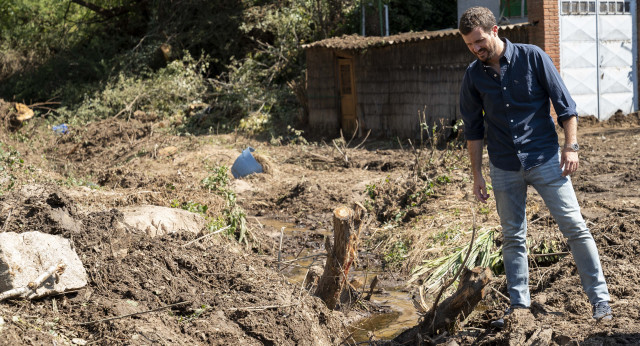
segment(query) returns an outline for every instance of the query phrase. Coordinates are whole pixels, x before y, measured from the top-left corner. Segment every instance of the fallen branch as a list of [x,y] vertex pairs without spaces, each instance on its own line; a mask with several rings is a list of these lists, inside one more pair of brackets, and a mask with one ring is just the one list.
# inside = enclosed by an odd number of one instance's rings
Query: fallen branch
[[76,323],[76,325],[88,325],[96,323],[105,322],[124,318],[139,315],[158,311],[177,306],[192,303],[189,301],[185,301],[177,303],[168,305],[153,309],[135,313],[124,315],[108,318],[104,319],[85,322],[80,323]]
[[278,305],[258,306],[249,307],[231,308],[224,309],[224,310],[231,311],[238,311],[242,310],[251,311],[259,311],[264,310],[281,308],[295,306],[300,304],[298,303],[291,303],[293,304]]
[[454,277],[449,280],[441,289],[435,299],[431,310],[432,318],[429,329],[433,332],[435,332],[436,313],[439,301],[442,295],[447,288],[456,281],[466,266],[473,247],[474,242],[476,233],[476,222],[475,213],[473,213],[473,230],[469,248],[465,257],[460,267]]
[[24,287],[16,288],[6,291],[0,294],[0,301],[16,297],[23,297],[28,299],[32,299],[35,295],[35,291],[48,279],[55,273],[58,273],[60,276],[64,271],[67,266],[61,263],[56,265],[51,266],[47,271],[43,273],[33,281],[28,283],[28,285]]
[[330,158],[323,155],[312,153],[310,152],[306,154],[308,154],[315,157],[320,159],[324,161],[330,162],[334,160]]
[[529,256],[533,258],[543,257],[554,256],[559,256],[572,254],[569,252],[557,252],[555,253],[537,254],[530,254]]
[[505,295],[493,287],[491,287],[492,290],[501,297],[510,305],[510,298]]
[[230,226],[231,225],[227,225],[227,226],[215,231],[202,236],[182,245],[183,248],[197,241],[201,240],[205,238],[221,232],[229,228]]
[[278,262],[278,270],[280,270],[281,265],[281,261],[282,247],[284,231],[285,227],[281,227],[280,234],[279,243]]
[[370,288],[368,293],[364,299],[365,300],[369,301],[371,299],[373,292],[375,288],[378,283],[378,276],[376,275],[370,284]]
[[9,212],[7,218],[6,218],[1,232],[5,232],[11,216],[12,215],[13,207]]
[[295,262],[297,261],[311,258],[322,257],[326,256],[326,254],[322,253],[320,254],[318,254],[301,257],[288,260],[279,261],[279,263],[285,264]]
[[127,105],[125,105],[125,107],[112,117],[115,118],[119,117],[122,113],[127,112],[131,112],[132,109],[134,105],[141,96],[145,94],[144,93],[140,93],[142,94],[137,95],[132,102]]
[[369,130],[362,141],[360,141],[362,142],[353,148],[354,150],[359,148],[364,145],[364,144],[368,138],[371,133],[371,129],[369,129]]

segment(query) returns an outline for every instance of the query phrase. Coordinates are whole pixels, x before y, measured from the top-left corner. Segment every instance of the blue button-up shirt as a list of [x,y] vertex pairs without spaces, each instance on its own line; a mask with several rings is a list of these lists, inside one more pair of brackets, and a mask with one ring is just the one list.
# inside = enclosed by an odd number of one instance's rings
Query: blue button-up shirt
[[506,46],[504,54],[500,59],[500,74],[477,59],[468,66],[462,83],[460,95],[460,109],[464,122],[465,136],[466,140],[482,140],[485,134],[485,121],[487,125],[487,145],[490,161],[496,167],[504,170],[517,171],[522,167],[526,170],[539,166],[558,153],[559,144],[554,122],[550,114],[550,99],[554,106],[559,124],[577,114],[575,104],[549,56],[537,46],[524,44],[514,44],[503,38]]

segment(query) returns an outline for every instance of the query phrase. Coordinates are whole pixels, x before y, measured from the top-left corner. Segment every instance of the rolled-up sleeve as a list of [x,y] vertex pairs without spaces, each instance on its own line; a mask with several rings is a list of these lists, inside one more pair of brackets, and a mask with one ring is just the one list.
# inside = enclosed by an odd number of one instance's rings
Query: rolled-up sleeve
[[543,51],[540,48],[536,47],[535,54],[537,68],[535,70],[540,83],[546,90],[554,107],[557,117],[558,124],[562,127],[563,122],[573,116],[577,115],[576,104],[572,98],[561,77],[550,57]]
[[484,124],[482,100],[480,95],[476,88],[473,86],[470,74],[471,66],[466,71],[462,82],[460,94],[460,109],[463,121],[464,121],[464,134],[466,140],[476,140],[483,139],[485,131]]

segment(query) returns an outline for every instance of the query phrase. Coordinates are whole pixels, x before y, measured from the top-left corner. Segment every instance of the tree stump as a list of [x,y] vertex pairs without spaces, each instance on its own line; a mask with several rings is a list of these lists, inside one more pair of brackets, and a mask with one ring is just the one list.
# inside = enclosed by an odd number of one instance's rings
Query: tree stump
[[477,267],[471,270],[465,268],[460,278],[460,282],[457,291],[446,299],[435,308],[435,311],[431,310],[422,318],[420,324],[402,333],[393,340],[399,343],[411,343],[419,339],[428,339],[442,333],[444,331],[451,332],[455,330],[458,323],[463,321],[475,308],[480,301],[486,294],[485,286],[492,280],[492,274],[489,268]]
[[357,251],[359,231],[358,225],[361,220],[351,208],[344,206],[340,206],[334,210],[334,241],[332,246],[328,238],[326,242],[327,259],[322,277],[318,281],[318,286],[314,294],[324,301],[329,309],[334,309],[339,300],[340,294],[347,282],[348,273],[357,256]]

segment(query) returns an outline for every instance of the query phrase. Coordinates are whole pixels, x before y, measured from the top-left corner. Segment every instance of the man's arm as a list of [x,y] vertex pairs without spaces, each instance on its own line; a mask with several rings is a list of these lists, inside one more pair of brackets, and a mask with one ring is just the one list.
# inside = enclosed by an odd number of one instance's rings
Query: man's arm
[[481,202],[485,203],[489,197],[487,193],[486,187],[486,183],[482,173],[482,164],[483,144],[483,140],[468,140],[467,143],[468,150],[472,168],[473,180],[473,192],[477,199]]
[[563,170],[562,176],[572,175],[571,174],[578,170],[579,164],[579,160],[578,153],[568,146],[574,143],[577,143],[577,116],[572,116],[562,122],[564,133],[565,139],[565,143],[562,152],[561,157],[561,161],[560,165]]
[[577,114],[576,105],[553,62],[549,56],[543,51],[536,47],[535,53],[535,67],[539,82],[548,94],[557,115],[557,123],[563,128],[565,121],[573,117]]

